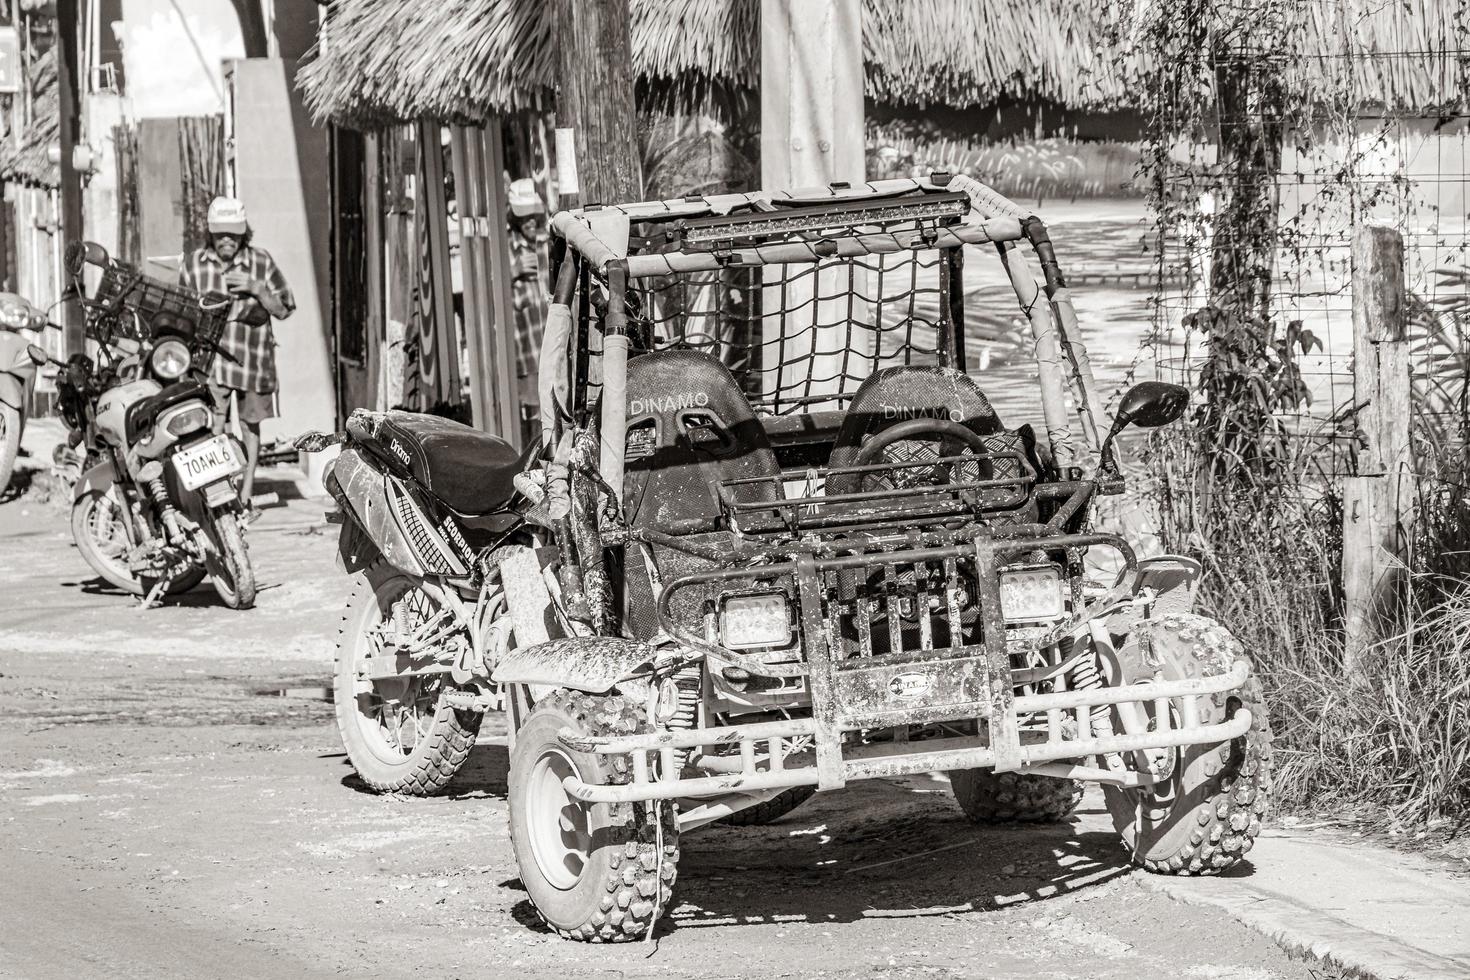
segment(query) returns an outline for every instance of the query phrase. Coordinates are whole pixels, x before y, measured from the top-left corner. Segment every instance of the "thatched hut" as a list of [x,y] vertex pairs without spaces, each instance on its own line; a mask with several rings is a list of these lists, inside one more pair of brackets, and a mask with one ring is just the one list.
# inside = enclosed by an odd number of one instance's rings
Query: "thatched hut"
[[[369,129],[427,117],[449,122],[482,122],[494,114],[550,106],[555,67],[553,5],[515,0],[446,0],[429,6],[406,0],[336,0],[322,28],[317,56],[301,68],[298,78],[312,112],[337,124]],[[1127,81],[1107,40],[1113,23],[1088,5],[1032,0],[863,0],[863,40],[867,97],[881,103],[962,108],[1008,100],[1034,100],[1083,109],[1113,108],[1127,103]],[[757,87],[760,0],[631,0],[631,40],[638,83],[651,93],[704,94]]]
[[[393,222],[384,205],[403,195],[380,185],[383,175],[403,170],[402,126],[418,125],[418,149],[438,144],[440,123],[454,132],[453,178],[481,189],[460,202],[459,216],[478,281],[465,283],[465,322],[486,339],[471,340],[470,378],[495,378],[502,394],[508,383],[495,325],[508,309],[492,274],[501,245],[473,231],[501,223],[502,121],[541,116],[555,103],[554,4],[524,0],[334,0],[321,27],[317,49],[297,75],[312,114],[339,127],[339,187],[363,183],[342,171],[376,160],[363,193],[376,197],[347,203],[346,212],[365,214],[378,207],[380,232]],[[1205,45],[1238,44],[1252,5],[1158,0],[1080,4],[1066,0],[862,0],[864,80],[870,119],[905,118],[994,136],[1034,132],[1042,116],[1053,130],[1074,131],[1132,139],[1142,134],[1141,86],[1160,57],[1149,32],[1194,9]],[[1351,0],[1261,1],[1274,18],[1265,58],[1291,52],[1284,74],[1300,97],[1415,114],[1464,102],[1467,86],[1461,0],[1412,0],[1372,5]],[[748,129],[759,75],[761,0],[630,0],[632,53],[640,103],[646,107],[698,105]],[[377,300],[375,316],[423,321],[428,311],[448,323],[449,295],[425,271],[411,296]],[[417,352],[437,349],[440,365],[420,402],[459,397],[446,386],[456,375],[451,322],[435,341],[425,332]],[[544,133],[510,125],[512,158],[545,157]],[[400,257],[406,273],[435,268],[433,228],[416,233],[420,261]],[[362,284],[397,280],[384,274],[379,242],[357,266]],[[475,394],[476,416],[491,419],[493,397]],[[420,177],[429,176],[438,155],[418,153]],[[702,145],[707,159],[734,160],[740,155]],[[434,195],[442,181],[420,180],[419,187]],[[438,209],[421,194],[414,208]]]
[[[863,42],[866,94],[871,102],[893,106],[958,109],[1027,100],[1084,111],[1127,108],[1136,100],[1138,71],[1149,52],[1140,48],[1138,29],[1159,2],[1079,4],[1060,0],[863,0]],[[336,0],[322,29],[318,54],[298,74],[309,105],[318,117],[362,129],[426,118],[475,123],[512,110],[549,107],[555,71],[553,4],[515,0],[445,0],[427,5],[407,0]],[[1467,27],[1459,0],[1419,0],[1390,4],[1308,0],[1280,5],[1283,46],[1294,50],[1302,91],[1349,89],[1362,104],[1414,110],[1464,99],[1466,62],[1455,54]],[[760,0],[630,0],[633,62],[641,87],[699,93],[715,89],[755,89],[758,80]]]

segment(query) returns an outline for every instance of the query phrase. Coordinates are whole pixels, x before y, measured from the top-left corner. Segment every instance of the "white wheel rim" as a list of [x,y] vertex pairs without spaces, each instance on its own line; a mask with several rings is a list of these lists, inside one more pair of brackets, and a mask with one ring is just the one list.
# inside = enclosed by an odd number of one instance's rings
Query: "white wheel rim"
[[84,519],[84,526],[98,556],[124,578],[134,577],[122,559],[128,547],[120,518],[120,509],[109,493],[91,496]]
[[563,786],[563,779],[578,774],[571,759],[559,749],[547,748],[537,760],[528,780],[525,792],[527,827],[534,859],[541,874],[556,889],[567,890],[575,886],[583,877],[591,847],[590,806],[571,797]]
[[358,667],[364,658],[380,655],[384,650],[384,628],[398,614],[409,627],[431,613],[435,604],[421,589],[409,587],[392,600],[386,615],[372,602],[365,613],[364,628],[359,630],[353,665],[356,707],[355,718],[360,732],[377,754],[390,761],[409,758],[428,735],[436,714],[441,685],[441,675],[418,676],[401,679],[365,680],[358,675]]

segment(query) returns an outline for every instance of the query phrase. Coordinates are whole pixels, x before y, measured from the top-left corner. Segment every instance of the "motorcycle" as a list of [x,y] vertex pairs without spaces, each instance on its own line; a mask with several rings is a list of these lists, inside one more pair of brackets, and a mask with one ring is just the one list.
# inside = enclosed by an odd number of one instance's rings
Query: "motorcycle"
[[26,410],[35,383],[36,367],[27,354],[29,343],[19,330],[41,330],[46,324],[46,319],[24,298],[12,293],[0,293],[0,494],[7,488],[17,458],[26,419]]
[[[150,278],[110,258],[98,244],[79,242],[68,246],[64,263],[87,316],[86,333],[96,344],[96,361],[80,352],[60,363],[36,345],[28,350],[34,363],[55,363],[61,410],[77,446],[85,448],[86,467],[75,488],[71,518],[72,533],[83,558],[105,581],[154,605],[163,595],[189,591],[207,575],[227,607],[249,609],[256,594],[255,578],[243,532],[243,508],[234,481],[244,468],[243,455],[230,436],[215,433],[215,408],[206,380],[223,328],[229,298],[207,296]],[[82,276],[89,265],[101,270],[99,285],[89,297]]]

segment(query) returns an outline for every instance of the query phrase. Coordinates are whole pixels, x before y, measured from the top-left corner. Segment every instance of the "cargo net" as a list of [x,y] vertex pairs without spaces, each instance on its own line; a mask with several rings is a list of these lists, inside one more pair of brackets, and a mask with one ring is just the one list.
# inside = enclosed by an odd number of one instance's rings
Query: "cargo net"
[[752,405],[763,412],[783,414],[844,405],[866,377],[886,366],[949,363],[945,342],[950,331],[940,249],[925,249],[804,263],[775,264],[641,278],[629,283],[637,296],[653,349],[695,348],[712,354],[728,367]]

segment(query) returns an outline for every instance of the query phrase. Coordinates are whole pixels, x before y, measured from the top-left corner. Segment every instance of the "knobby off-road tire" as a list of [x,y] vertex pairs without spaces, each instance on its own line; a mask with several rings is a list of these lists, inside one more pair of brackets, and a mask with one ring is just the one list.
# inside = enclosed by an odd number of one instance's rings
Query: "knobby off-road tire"
[[[358,684],[358,661],[380,650],[373,636],[398,601],[418,589],[420,580],[390,566],[381,558],[357,575],[339,628],[334,683],[335,720],[348,758],[362,781],[376,792],[428,797],[444,790],[474,747],[483,716],[480,712],[457,710],[442,702],[443,680],[447,674],[404,680],[383,680]],[[432,700],[432,717],[426,720],[423,734],[405,751],[401,738],[396,739],[380,724],[383,695],[408,696],[421,693],[425,702]],[[415,686],[426,683],[434,686],[426,690]]]
[[208,530],[218,550],[217,567],[209,568],[215,590],[227,607],[238,610],[250,609],[253,605],[256,595],[256,580],[244,536],[236,515],[228,512],[214,513],[207,518]]
[[989,769],[967,769],[948,772],[955,800],[968,818],[976,823],[1059,822],[1066,820],[1075,810],[1083,797],[1083,785],[1076,780],[1013,772],[997,773]]
[[599,756],[566,748],[556,737],[563,729],[594,736],[627,735],[650,730],[640,707],[617,695],[593,695],[559,689],[538,700],[517,735],[508,777],[511,838],[522,882],[537,913],[548,926],[565,938],[593,942],[618,942],[642,939],[671,902],[679,855],[677,819],[673,803],[584,804],[572,799],[561,788],[561,779],[573,773],[587,783],[627,783],[631,777],[626,757]]
[[[71,512],[71,530],[75,544],[87,565],[110,585],[128,594],[142,596],[151,590],[154,580],[137,578],[129,570],[126,559],[126,534],[117,522],[116,502],[103,491],[91,490],[74,501]],[[199,584],[205,576],[205,568],[193,566],[171,582],[166,594],[173,595],[185,593]],[[111,532],[104,541],[100,536],[103,523],[110,527]],[[111,517],[102,510],[103,506],[114,512]]]
[[[1230,868],[1249,852],[1268,811],[1271,786],[1271,736],[1259,682],[1254,674],[1240,691],[1199,699],[1200,724],[1219,724],[1245,709],[1252,713],[1252,725],[1244,735],[1227,743],[1183,747],[1176,752],[1171,777],[1151,787],[1130,789],[1104,784],[1104,793],[1114,824],[1135,862],[1154,873],[1209,876]],[[1173,614],[1140,623],[1117,653],[1126,678],[1131,684],[1156,676],[1167,681],[1228,673],[1235,660],[1246,659],[1240,643],[1216,621],[1192,614]]]
[[762,803],[734,813],[717,822],[735,826],[763,826],[774,822],[800,807],[816,793],[815,787],[807,786],[799,786],[790,788]]
[[22,423],[20,411],[8,405],[0,404],[0,495],[4,494],[10,480],[19,451]]

